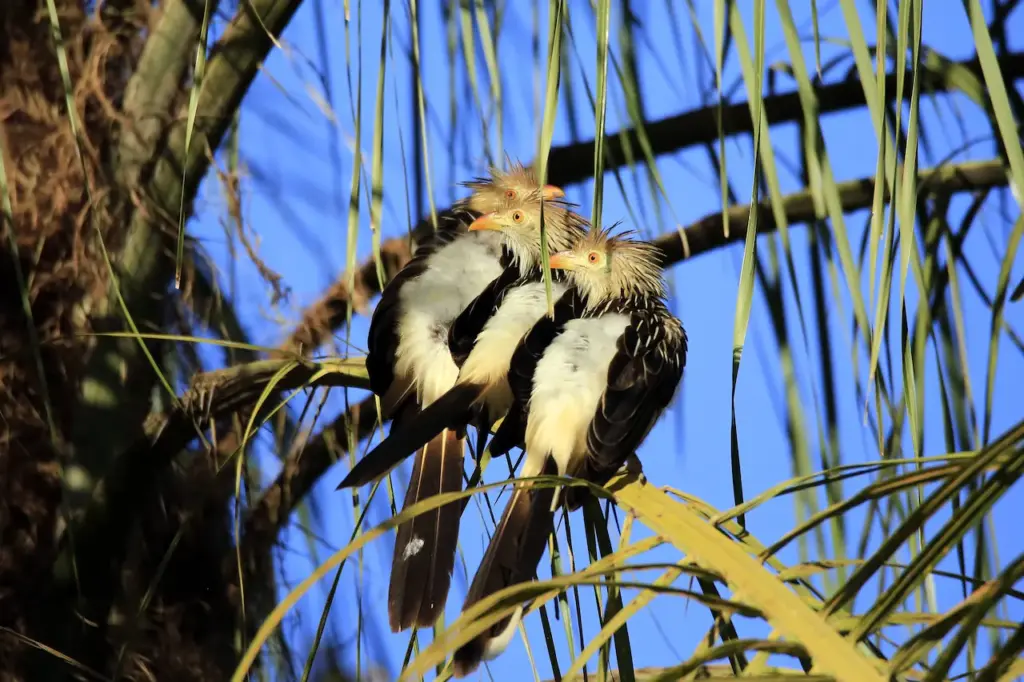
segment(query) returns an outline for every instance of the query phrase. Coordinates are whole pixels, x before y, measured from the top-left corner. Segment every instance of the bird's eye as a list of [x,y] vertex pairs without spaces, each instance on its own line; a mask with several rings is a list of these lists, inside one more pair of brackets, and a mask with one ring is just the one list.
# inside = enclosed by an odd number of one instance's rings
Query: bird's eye
[[512,200],[516,198],[516,194],[515,190],[508,189],[505,193],[506,200],[507,199]]
[[597,252],[591,252],[588,256],[588,261],[592,264],[596,264],[599,260],[599,256]]
[[521,223],[523,220],[523,216],[522,212],[518,211],[514,211],[516,212],[513,212],[512,217],[513,221],[517,223]]

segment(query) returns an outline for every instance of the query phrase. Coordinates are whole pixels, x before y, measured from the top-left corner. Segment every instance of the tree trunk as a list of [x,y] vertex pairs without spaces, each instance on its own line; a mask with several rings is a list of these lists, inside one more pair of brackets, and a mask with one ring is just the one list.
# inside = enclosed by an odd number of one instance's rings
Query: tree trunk
[[[122,301],[140,332],[165,331],[174,308],[191,302],[171,288],[179,204],[189,210],[195,190],[257,69],[299,3],[291,0],[254,0],[249,11],[238,12],[209,56],[190,153],[183,155],[189,74],[205,2],[164,0],[159,8],[127,0],[87,3],[81,0],[54,0],[59,34],[53,30],[47,2],[0,2],[0,205],[4,206],[0,247],[0,593],[0,681],[90,677],[90,672],[121,679],[224,680],[235,667],[243,622],[235,552],[226,502],[235,488],[212,453],[201,447],[161,460],[143,453],[127,467],[116,458],[147,433],[156,377],[139,340],[89,336],[82,333],[126,329]],[[148,341],[145,347],[166,373],[173,350]],[[269,560],[260,563],[267,572],[246,590],[273,589]],[[37,646],[48,647],[75,661],[70,663]],[[252,630],[259,618],[250,613],[245,621]]]

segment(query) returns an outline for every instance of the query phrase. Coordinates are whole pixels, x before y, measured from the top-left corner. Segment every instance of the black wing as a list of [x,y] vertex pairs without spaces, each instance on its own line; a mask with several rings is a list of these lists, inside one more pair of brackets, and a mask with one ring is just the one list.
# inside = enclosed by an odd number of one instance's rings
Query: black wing
[[523,276],[517,266],[510,264],[503,270],[502,274],[488,285],[455,320],[449,328],[448,337],[449,349],[456,364],[460,369],[475,345],[477,337],[491,317],[503,301],[507,292],[527,281],[530,275]]
[[589,455],[579,475],[600,484],[605,482],[640,445],[660,415],[669,404],[681,379],[686,360],[687,338],[681,324],[662,306],[634,312],[630,323],[619,339],[618,350],[609,367],[606,389],[588,431],[587,439]]
[[490,450],[492,457],[504,454],[512,448],[522,444],[524,438],[530,397],[533,386],[533,376],[537,365],[547,348],[564,329],[567,322],[583,315],[584,302],[576,288],[571,288],[554,303],[554,317],[546,315],[539,320],[519,343],[511,359],[508,375],[508,381],[513,397],[513,401],[504,420],[492,440]]
[[398,345],[398,331],[401,314],[399,293],[406,283],[420,276],[426,270],[429,257],[441,248],[451,243],[462,234],[467,233],[468,215],[465,211],[448,211],[438,215],[438,229],[419,241],[412,259],[388,282],[372,315],[368,334],[366,366],[372,391],[379,396],[384,396],[394,379],[395,356]]
[[441,246],[450,242],[454,235],[466,233],[471,222],[481,214],[467,209],[457,207],[448,209],[437,214],[437,229],[434,230],[429,216],[422,219],[412,231],[416,238],[416,246],[413,257],[426,256],[435,251]]

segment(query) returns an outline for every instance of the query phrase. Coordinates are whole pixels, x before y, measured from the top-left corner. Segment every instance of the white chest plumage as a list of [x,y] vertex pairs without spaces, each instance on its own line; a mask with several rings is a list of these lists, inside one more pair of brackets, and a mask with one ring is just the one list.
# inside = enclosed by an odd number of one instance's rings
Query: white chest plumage
[[[482,398],[488,409],[488,418],[493,421],[505,414],[512,403],[512,393],[506,378],[513,355],[521,340],[547,311],[547,298],[543,282],[531,282],[510,290],[477,337],[473,350],[463,365],[458,381],[488,386]],[[567,285],[552,281],[552,300],[557,300],[567,289]]]
[[629,324],[630,316],[619,313],[610,313],[600,317],[571,320],[545,351],[535,370],[526,429],[527,462],[524,466],[524,476],[536,475],[548,453],[554,458],[561,474],[566,474],[571,461],[585,452],[587,431],[606,387],[609,366],[617,351],[618,339]]
[[466,234],[432,254],[425,272],[405,285],[400,294],[402,317],[399,326],[399,342],[396,354],[396,375],[412,378],[421,405],[425,406],[442,395],[454,385],[459,371],[451,356],[448,345],[448,330],[451,323],[484,289],[490,282],[502,274],[500,234],[475,232]]
[[[507,293],[498,308],[486,323],[462,369],[460,380],[478,383],[491,383],[506,376],[513,355],[520,341],[547,311],[547,299],[544,282],[531,282],[514,288]],[[568,287],[561,282],[552,282],[552,300],[557,301]]]

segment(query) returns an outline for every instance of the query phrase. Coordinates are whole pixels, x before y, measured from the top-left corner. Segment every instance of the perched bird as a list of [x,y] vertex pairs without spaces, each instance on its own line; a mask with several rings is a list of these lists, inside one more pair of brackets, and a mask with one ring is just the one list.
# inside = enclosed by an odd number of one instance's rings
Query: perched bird
[[[492,168],[489,178],[463,183],[473,190],[470,196],[439,217],[438,229],[418,247],[412,260],[387,284],[373,313],[369,331],[366,365],[372,391],[381,397],[383,415],[394,418],[393,430],[453,387],[460,371],[449,349],[449,330],[455,319],[495,278],[499,278],[513,259],[499,233],[467,230],[470,223],[480,215],[528,203],[539,197],[554,200],[564,196],[563,190],[550,184],[540,188],[532,171],[517,163],[507,173]],[[412,626],[432,626],[445,603],[455,556],[462,504],[456,503],[423,514],[398,526],[388,605],[390,627],[397,633]],[[432,439],[416,456],[403,508],[438,493],[462,490],[464,440],[451,431]]]
[[[416,418],[405,421],[355,466],[343,484],[363,484],[378,477],[446,429],[461,433],[474,420],[480,437],[480,451],[491,424],[504,415],[512,402],[512,394],[506,379],[512,357],[519,343],[548,309],[541,259],[541,200],[534,201],[481,216],[470,225],[469,231],[488,230],[499,232],[512,256],[511,266],[475,299],[450,328],[449,345],[452,354],[461,365],[458,377],[453,387],[422,410]],[[567,249],[584,235],[589,225],[585,219],[562,206],[546,205],[543,216],[549,248],[553,252]],[[558,269],[552,275],[552,298],[557,301],[568,289],[567,277]]]
[[[529,376],[525,426],[525,462],[519,476],[569,475],[603,485],[637,449],[672,398],[681,379],[688,341],[681,322],[666,309],[659,253],[654,245],[603,230],[590,232],[569,250],[552,254],[549,267],[568,272],[572,288],[559,300],[554,317],[545,317],[530,332],[515,353],[509,378]],[[517,485],[497,526],[469,590],[463,609],[504,588],[533,578],[552,528],[557,498],[555,489]],[[476,669],[482,660],[492,660],[507,647],[522,613],[522,608],[454,652],[454,675],[462,678]],[[523,400],[522,382],[515,388],[517,404]]]

